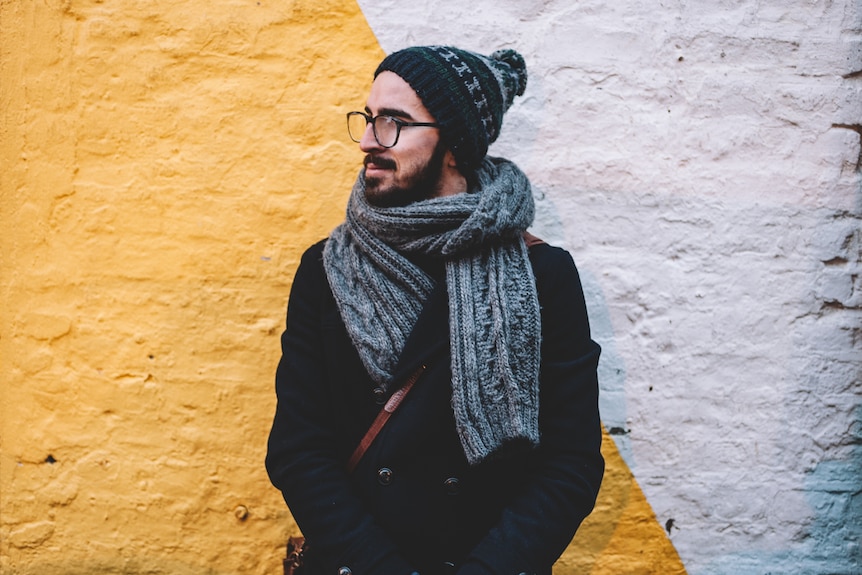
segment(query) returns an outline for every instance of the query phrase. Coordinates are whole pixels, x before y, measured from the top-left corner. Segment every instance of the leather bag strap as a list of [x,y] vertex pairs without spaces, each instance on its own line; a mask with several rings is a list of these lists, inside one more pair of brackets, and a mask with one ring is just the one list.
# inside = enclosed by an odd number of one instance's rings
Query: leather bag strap
[[544,240],[525,231],[522,235],[526,245],[528,248],[537,245],[546,243]]
[[389,419],[403,401],[407,394],[427,367],[421,364],[411,375],[402,387],[397,390],[389,399],[383,407],[362,439],[347,462],[347,467],[348,473],[352,472]]

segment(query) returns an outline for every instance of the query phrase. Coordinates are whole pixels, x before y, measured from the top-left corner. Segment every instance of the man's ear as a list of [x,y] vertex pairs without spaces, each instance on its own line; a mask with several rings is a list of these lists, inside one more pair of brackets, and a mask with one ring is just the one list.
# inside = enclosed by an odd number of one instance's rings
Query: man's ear
[[466,178],[460,169],[454,155],[448,148],[444,153],[443,160],[440,187],[438,195],[442,196],[451,195],[468,191],[468,186]]
[[454,155],[450,149],[447,149],[444,155],[444,165],[448,168],[453,168],[460,171],[457,161]]
[[448,171],[456,172],[465,178],[467,181],[468,186],[472,187],[477,183],[475,170],[467,169],[462,169],[451,150],[448,150],[444,156],[444,166]]

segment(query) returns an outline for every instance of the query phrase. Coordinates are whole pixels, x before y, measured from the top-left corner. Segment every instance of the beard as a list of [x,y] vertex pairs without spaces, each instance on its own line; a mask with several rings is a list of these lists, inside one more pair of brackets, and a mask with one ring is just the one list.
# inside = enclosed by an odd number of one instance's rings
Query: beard
[[[431,156],[425,164],[415,169],[407,175],[404,183],[385,186],[382,178],[365,176],[366,198],[369,204],[378,207],[399,207],[407,205],[434,197],[441,177],[446,147],[441,140],[435,148]],[[372,161],[381,167],[390,170],[395,170],[396,165],[394,161],[368,154],[364,161],[365,166]]]

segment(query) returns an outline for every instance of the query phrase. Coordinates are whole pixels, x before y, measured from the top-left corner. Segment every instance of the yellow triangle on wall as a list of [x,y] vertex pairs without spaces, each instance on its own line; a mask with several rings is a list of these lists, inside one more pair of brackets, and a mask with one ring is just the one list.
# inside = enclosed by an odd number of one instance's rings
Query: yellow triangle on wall
[[680,558],[610,436],[603,430],[602,452],[606,462],[605,475],[594,511],[584,522],[570,545],[553,570],[556,575],[647,575],[651,574],[672,575],[685,575],[686,571]]

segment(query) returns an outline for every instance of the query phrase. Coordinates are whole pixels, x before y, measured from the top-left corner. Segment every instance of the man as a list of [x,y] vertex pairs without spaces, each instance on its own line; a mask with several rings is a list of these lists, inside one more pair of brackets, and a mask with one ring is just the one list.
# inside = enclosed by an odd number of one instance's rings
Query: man
[[[511,49],[487,57],[448,46],[406,48],[385,58],[376,71],[364,112],[348,113],[349,133],[365,154],[364,166],[350,195],[345,223],[304,254],[292,287],[276,382],[278,405],[268,445],[267,466],[273,484],[280,489],[307,541],[306,574],[548,574],[594,504],[603,473],[596,370],[600,349],[591,339],[580,281],[570,255],[525,234],[535,212],[528,178],[510,161],[486,156],[488,145],[497,138],[505,111],[526,86],[525,61]],[[356,450],[386,402],[389,419],[359,457]]]

